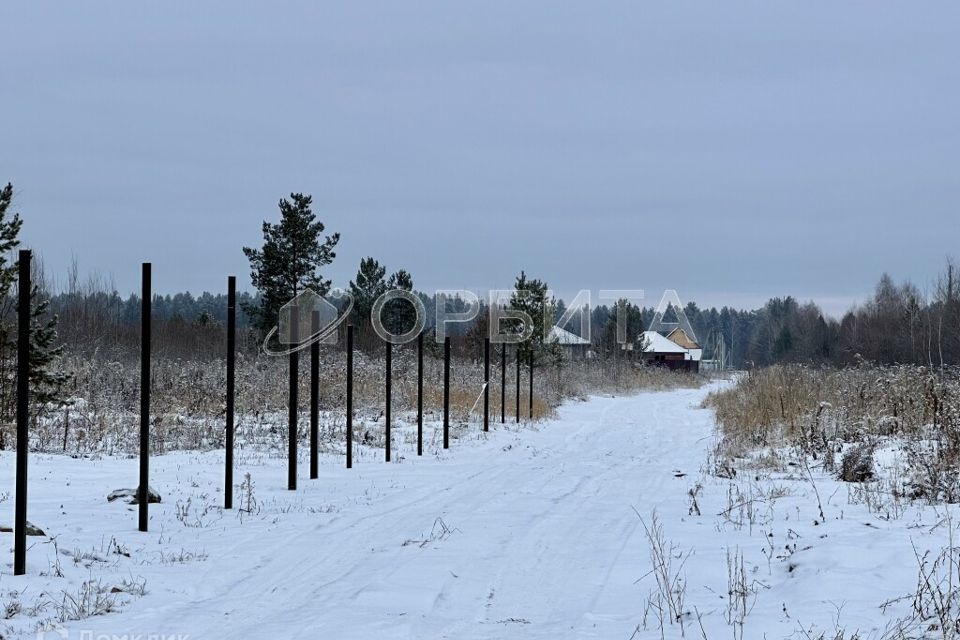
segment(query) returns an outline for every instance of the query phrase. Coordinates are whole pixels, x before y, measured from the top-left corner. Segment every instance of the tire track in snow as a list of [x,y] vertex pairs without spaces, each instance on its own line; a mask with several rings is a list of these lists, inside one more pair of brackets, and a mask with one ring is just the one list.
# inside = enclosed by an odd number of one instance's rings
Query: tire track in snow
[[[633,583],[642,573],[637,567],[646,561],[646,543],[637,535],[639,522],[631,506],[644,513],[666,500],[685,499],[671,472],[679,448],[686,459],[703,458],[712,424],[708,415],[690,410],[706,391],[681,391],[594,400],[562,407],[559,419],[518,434],[500,430],[475,447],[465,444],[440,459],[336,471],[336,489],[348,492],[382,491],[369,505],[347,500],[336,515],[284,514],[273,527],[226,526],[222,535],[230,546],[183,577],[182,599],[150,609],[149,596],[126,612],[85,626],[117,632],[157,632],[157,620],[196,638],[514,638],[611,637],[628,636],[642,607],[642,591]],[[457,532],[421,547],[402,543],[426,534],[438,516]],[[313,485],[295,496],[307,505],[328,495]],[[233,565],[223,578],[224,562]]]

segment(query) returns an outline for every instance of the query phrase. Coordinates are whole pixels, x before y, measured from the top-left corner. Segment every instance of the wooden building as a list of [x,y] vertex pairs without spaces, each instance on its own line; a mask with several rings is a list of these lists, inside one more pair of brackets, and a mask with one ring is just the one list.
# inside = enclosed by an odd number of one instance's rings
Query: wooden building
[[702,351],[699,344],[692,340],[681,328],[675,328],[667,337],[656,331],[644,331],[641,337],[645,364],[652,366],[659,366],[668,368],[672,370],[680,370],[694,372],[698,372]]

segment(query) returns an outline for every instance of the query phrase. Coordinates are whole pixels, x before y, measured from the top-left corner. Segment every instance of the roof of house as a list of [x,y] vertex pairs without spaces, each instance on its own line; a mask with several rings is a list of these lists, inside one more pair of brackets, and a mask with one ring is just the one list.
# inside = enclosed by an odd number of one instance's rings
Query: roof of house
[[642,338],[646,344],[644,351],[646,353],[681,353],[686,354],[689,350],[684,348],[655,331],[643,331]]
[[668,333],[666,337],[672,341],[687,349],[699,349],[700,345],[694,340],[681,328],[677,327]]
[[548,336],[546,342],[551,343],[555,342],[562,345],[589,345],[590,341],[560,327],[554,326],[550,331]]

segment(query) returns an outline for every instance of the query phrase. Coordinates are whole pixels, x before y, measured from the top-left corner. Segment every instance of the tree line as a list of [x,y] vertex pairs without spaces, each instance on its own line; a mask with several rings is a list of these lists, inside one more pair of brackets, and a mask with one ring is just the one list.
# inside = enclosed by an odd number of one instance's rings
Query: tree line
[[[960,288],[953,263],[949,261],[928,297],[910,282],[898,284],[884,274],[871,297],[838,320],[828,317],[814,303],[802,303],[792,297],[772,298],[760,309],[740,310],[729,307],[702,309],[692,301],[683,308],[702,345],[709,347],[721,335],[727,347],[729,366],[736,368],[759,367],[786,361],[845,366],[867,361],[883,364],[910,363],[935,366],[960,364]],[[36,260],[32,309],[33,385],[37,402],[55,402],[70,373],[62,367],[62,354],[135,359],[139,342],[140,302],[138,295],[122,296],[100,279],[81,282],[75,264],[62,291],[53,292],[47,282],[40,261]],[[257,291],[239,294],[238,324],[241,349],[254,356],[265,333],[276,324],[280,307],[308,287],[324,295],[333,284],[322,272],[335,259],[339,233],[325,234],[325,227],[314,215],[311,196],[294,192],[278,202],[279,222],[263,221],[263,245],[242,248],[250,264],[250,280]],[[158,356],[183,359],[222,359],[226,317],[226,294],[206,292],[196,295],[187,292],[154,297],[154,350]],[[16,251],[23,219],[11,210],[14,191],[9,184],[0,191],[0,407],[0,420],[11,420],[15,387],[16,320],[15,305]],[[355,301],[352,322],[358,329],[358,347],[371,351],[383,344],[369,326],[374,301],[387,289],[413,291],[426,309],[427,332],[432,334],[437,303],[462,312],[469,304],[459,297],[439,299],[415,289],[413,275],[401,268],[390,273],[374,256],[361,259],[356,274],[347,285]],[[602,305],[576,312],[592,314],[591,351],[596,358],[619,358],[625,350],[616,337],[617,311],[625,314],[628,343],[636,345],[655,312],[623,300],[611,307]],[[559,319],[566,309],[565,301],[547,297],[547,282],[520,272],[507,307],[527,312],[535,321],[532,341],[521,349],[535,349],[555,360],[561,351],[545,343],[548,329],[541,320],[545,313]],[[488,310],[484,301],[475,321],[454,327],[458,352],[478,357],[487,328]],[[393,333],[405,333],[413,324],[413,310],[408,302],[394,299],[383,310],[384,323]],[[505,330],[520,330],[516,322],[506,322]],[[577,334],[576,316],[566,327]]]
[[[788,362],[851,367],[862,362],[939,366],[960,364],[960,288],[955,265],[948,260],[942,273],[937,277],[930,295],[926,296],[911,282],[896,284],[888,274],[882,275],[869,298],[837,319],[828,316],[813,302],[802,303],[792,296],[772,298],[758,310],[740,310],[729,307],[702,309],[694,302],[688,302],[683,309],[703,347],[721,334],[727,347],[730,366],[741,369]],[[614,342],[610,325],[615,317],[614,309],[601,305],[593,309],[593,343],[600,352],[611,353]],[[627,307],[629,340],[633,341],[652,321],[655,310],[625,303]]]
[[[882,276],[870,297],[838,319],[828,316],[813,302],[802,303],[791,296],[772,298],[759,309],[701,308],[692,301],[683,308],[703,347],[712,334],[724,336],[730,365],[736,368],[795,362],[844,366],[866,361],[882,364],[960,365],[960,285],[954,265],[948,262],[928,298],[912,282],[897,284],[887,275]],[[72,350],[108,350],[115,344],[135,354],[139,340],[140,296],[121,296],[115,291],[70,290],[49,295],[49,313],[58,315],[61,341]],[[205,292],[199,295],[184,293],[154,296],[153,313],[160,348],[186,358],[192,353],[219,357],[222,350],[221,333],[226,321],[226,294]],[[369,312],[376,298],[390,288],[412,290],[424,304],[428,332],[433,329],[436,307],[434,296],[414,289],[412,276],[402,269],[387,276],[386,268],[371,256],[362,260],[356,277],[347,285],[356,301],[352,321],[365,336],[363,346],[376,346],[378,339],[369,328]],[[590,309],[592,350],[599,355],[613,356],[617,346],[615,330],[616,306],[599,305]],[[654,309],[625,302],[627,311],[627,339],[634,343],[653,320]],[[384,313],[384,325],[397,334],[412,326],[412,308],[407,302],[390,302]],[[257,349],[257,326],[245,310],[262,303],[258,294],[239,293],[238,326],[254,333],[247,342],[250,349]],[[477,319],[455,330],[455,334],[473,337],[472,343],[479,344],[486,331],[488,310],[484,301]],[[544,301],[553,305],[555,320],[567,309],[563,300]],[[446,302],[453,311],[464,311],[468,304],[460,298]],[[564,328],[579,334],[577,314]],[[523,273],[518,287],[530,288],[530,279]],[[162,337],[166,332],[171,336],[170,344]],[[196,347],[209,342],[209,348]]]

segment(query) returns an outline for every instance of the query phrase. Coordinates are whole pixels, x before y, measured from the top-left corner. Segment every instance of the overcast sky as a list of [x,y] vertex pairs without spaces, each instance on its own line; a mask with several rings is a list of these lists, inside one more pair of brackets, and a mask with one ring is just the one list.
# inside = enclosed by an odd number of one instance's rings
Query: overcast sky
[[320,220],[343,236],[329,276],[344,286],[366,254],[412,273],[418,289],[508,287],[521,267],[564,293],[581,288],[644,288],[652,306],[666,286],[704,304],[754,306],[773,294],[814,298],[834,313],[870,290],[883,271],[927,287],[948,254],[960,252],[960,2],[540,2],[510,1],[322,2],[5,2],[0,7],[0,180],[14,182],[28,244],[40,252],[49,271],[63,275],[73,254],[83,270],[110,275],[124,294],[138,288],[139,262],[153,260],[156,291],[223,291],[228,273],[250,286],[241,246],[259,244],[261,220],[278,218],[276,200],[294,190],[313,194]]

